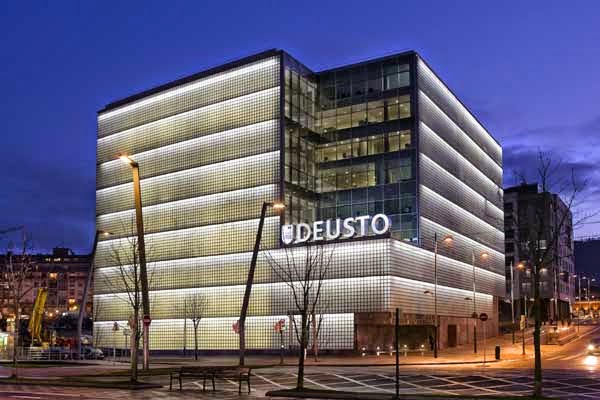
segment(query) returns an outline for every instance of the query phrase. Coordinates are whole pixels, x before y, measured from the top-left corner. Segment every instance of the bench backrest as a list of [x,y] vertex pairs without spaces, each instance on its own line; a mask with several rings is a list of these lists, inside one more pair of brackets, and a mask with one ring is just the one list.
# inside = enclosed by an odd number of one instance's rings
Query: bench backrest
[[179,368],[181,373],[204,373],[208,372],[223,373],[230,373],[249,374],[251,369],[247,367],[229,366],[225,367],[197,366],[183,366]]

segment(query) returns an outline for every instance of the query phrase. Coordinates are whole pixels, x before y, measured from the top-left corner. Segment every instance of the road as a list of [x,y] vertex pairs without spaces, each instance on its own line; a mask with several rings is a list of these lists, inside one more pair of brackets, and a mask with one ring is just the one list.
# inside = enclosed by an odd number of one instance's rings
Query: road
[[[443,394],[459,396],[472,395],[522,395],[532,393],[533,362],[532,347],[527,345],[527,356],[518,356],[496,363],[460,365],[414,365],[401,367],[400,394]],[[580,339],[561,346],[543,346],[544,394],[551,397],[563,399],[600,399],[600,358],[586,355],[586,348],[589,338],[600,334],[598,330],[587,331]],[[237,383],[230,381],[217,381],[217,393],[201,391],[201,381],[185,380],[183,392],[168,390],[168,376],[152,377],[152,382],[164,385],[162,389],[135,391],[71,388],[65,387],[0,385],[0,399],[55,399],[59,400],[80,399],[199,399],[222,399],[237,398]],[[394,366],[348,367],[321,367],[307,366],[306,386],[314,388],[364,392],[395,393]],[[252,394],[243,398],[263,398],[268,390],[295,387],[296,377],[294,367],[280,367],[253,370]]]

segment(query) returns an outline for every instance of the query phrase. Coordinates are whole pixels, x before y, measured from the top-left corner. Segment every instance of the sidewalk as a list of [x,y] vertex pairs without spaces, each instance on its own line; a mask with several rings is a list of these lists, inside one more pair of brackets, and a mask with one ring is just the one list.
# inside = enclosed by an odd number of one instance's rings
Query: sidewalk
[[[485,355],[486,361],[499,366],[506,361],[529,359],[533,356],[533,346],[532,335],[529,330],[526,334],[526,356],[522,356],[522,337],[519,331],[515,337],[515,344],[512,343],[512,333],[486,339],[485,353],[483,339],[478,340],[478,354],[473,353],[473,344],[463,345],[455,348],[439,349],[438,358],[434,358],[432,352],[400,354],[400,366],[455,365],[482,364]],[[126,376],[129,372],[129,363],[125,361],[115,363],[109,358],[103,361],[86,361],[79,363],[75,361],[70,366],[29,367],[25,364],[19,367],[19,376],[24,378],[43,379],[55,379],[72,377],[113,376]],[[320,355],[318,363],[309,353],[305,365],[311,367],[387,366],[395,364],[395,354],[382,353],[378,356],[371,354],[365,356],[357,355]],[[214,365],[238,365],[238,354],[202,356],[196,362],[191,355],[185,358],[178,356],[151,356],[151,374],[167,374],[169,369],[185,365],[209,366]],[[255,368],[280,367],[280,356],[273,354],[268,355],[246,355],[246,365]],[[543,345],[542,350],[545,357],[561,350],[561,345]],[[600,326],[581,326],[579,337],[585,337],[592,334]],[[293,367],[297,365],[297,355],[287,355],[284,359],[284,367]],[[13,369],[8,366],[0,366],[0,377],[9,377]],[[497,345],[501,347],[501,361],[496,363],[494,350]]]

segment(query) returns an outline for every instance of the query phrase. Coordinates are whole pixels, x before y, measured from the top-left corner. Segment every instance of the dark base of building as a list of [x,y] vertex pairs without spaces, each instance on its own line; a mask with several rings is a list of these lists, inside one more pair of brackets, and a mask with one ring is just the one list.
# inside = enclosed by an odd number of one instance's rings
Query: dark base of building
[[[473,343],[475,326],[478,340],[483,339],[484,335],[489,338],[497,335],[499,331],[498,314],[490,315],[486,322],[468,317],[439,316],[438,348],[443,349]],[[395,323],[393,313],[355,313],[355,351],[360,351],[364,348],[368,352],[376,352],[378,346],[381,351],[387,351],[394,344],[395,330]],[[421,350],[429,351],[433,349],[435,334],[434,317],[429,315],[401,314],[399,326],[399,347],[408,351]]]

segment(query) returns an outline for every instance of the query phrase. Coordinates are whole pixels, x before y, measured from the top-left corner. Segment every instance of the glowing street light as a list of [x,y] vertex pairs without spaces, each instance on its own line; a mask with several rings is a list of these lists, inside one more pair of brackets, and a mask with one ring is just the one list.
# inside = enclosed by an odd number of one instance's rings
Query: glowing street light
[[144,232],[143,219],[139,164],[127,154],[120,154],[118,158],[126,164],[130,165],[132,169],[133,184],[137,233],[138,239],[137,243],[138,247],[140,271],[140,282],[142,298],[143,316],[143,366],[144,370],[149,370],[149,328],[151,321],[150,314],[149,293],[147,273]]

